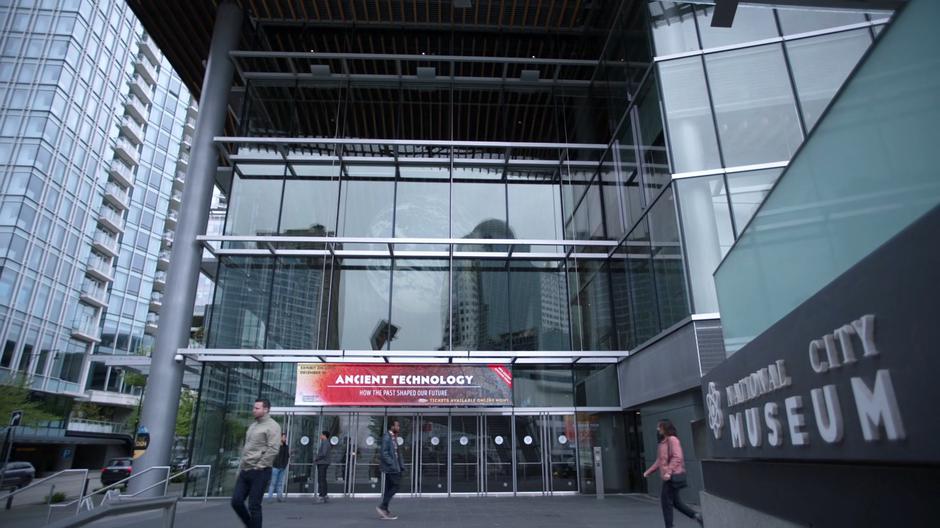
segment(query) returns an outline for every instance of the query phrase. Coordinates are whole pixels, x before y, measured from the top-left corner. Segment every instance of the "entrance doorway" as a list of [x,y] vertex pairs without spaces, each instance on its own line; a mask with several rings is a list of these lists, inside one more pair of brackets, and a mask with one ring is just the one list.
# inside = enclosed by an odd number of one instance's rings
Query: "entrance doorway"
[[423,409],[379,410],[359,409],[353,412],[325,410],[321,413],[295,412],[284,416],[291,456],[286,479],[287,493],[310,494],[316,493],[317,471],[314,461],[322,430],[328,433],[330,466],[327,471],[329,493],[350,496],[381,493],[383,485],[379,461],[382,437],[393,420],[400,422],[399,450],[406,468],[399,493],[415,496],[465,494],[543,494],[574,493],[579,492],[577,440],[575,416],[567,413],[487,414],[463,412],[437,413]]

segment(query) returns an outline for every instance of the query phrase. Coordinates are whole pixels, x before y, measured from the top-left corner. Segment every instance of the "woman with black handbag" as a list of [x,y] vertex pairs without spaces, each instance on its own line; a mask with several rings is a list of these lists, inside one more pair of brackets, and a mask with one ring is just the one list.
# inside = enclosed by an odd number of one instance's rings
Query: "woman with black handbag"
[[685,515],[703,525],[702,516],[683,502],[680,496],[680,490],[687,486],[687,476],[685,470],[683,452],[677,434],[675,426],[668,420],[662,420],[657,425],[657,433],[661,440],[658,445],[656,462],[644,472],[644,478],[658,470],[662,479],[661,504],[666,528],[673,528],[673,507]]

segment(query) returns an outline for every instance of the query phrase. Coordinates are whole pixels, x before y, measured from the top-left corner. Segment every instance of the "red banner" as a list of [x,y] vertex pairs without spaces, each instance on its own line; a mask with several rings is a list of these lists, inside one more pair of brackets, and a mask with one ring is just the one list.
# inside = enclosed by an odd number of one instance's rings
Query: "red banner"
[[479,366],[449,365],[341,364],[299,363],[297,367],[297,379],[295,395],[295,405],[302,406],[459,406],[512,405],[512,375],[508,367],[501,365]]

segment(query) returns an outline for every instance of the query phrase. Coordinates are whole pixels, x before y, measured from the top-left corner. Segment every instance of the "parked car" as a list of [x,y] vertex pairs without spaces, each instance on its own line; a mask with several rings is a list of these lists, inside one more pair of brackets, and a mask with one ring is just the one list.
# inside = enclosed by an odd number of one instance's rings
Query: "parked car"
[[101,481],[104,486],[108,486],[126,478],[131,475],[133,459],[129,457],[122,457],[109,460],[106,466],[101,470]]
[[185,470],[189,467],[189,462],[188,458],[177,458],[172,461],[171,465],[173,473],[177,473]]
[[35,477],[35,469],[30,462],[22,462],[14,461],[9,463],[0,470],[0,489],[21,488],[30,484]]

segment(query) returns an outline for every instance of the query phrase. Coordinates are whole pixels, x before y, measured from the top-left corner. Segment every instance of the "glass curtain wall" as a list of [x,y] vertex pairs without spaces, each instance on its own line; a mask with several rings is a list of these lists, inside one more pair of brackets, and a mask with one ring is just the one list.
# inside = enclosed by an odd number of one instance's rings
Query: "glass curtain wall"
[[717,313],[718,307],[712,273],[785,167],[888,18],[891,13],[780,7],[740,6],[732,28],[711,28],[712,6],[680,2],[650,2],[649,21],[655,50],[653,59],[660,84],[672,169],[677,178],[674,194],[679,207],[684,247],[687,257],[692,309],[696,313]]

